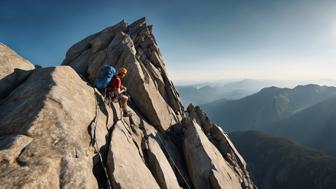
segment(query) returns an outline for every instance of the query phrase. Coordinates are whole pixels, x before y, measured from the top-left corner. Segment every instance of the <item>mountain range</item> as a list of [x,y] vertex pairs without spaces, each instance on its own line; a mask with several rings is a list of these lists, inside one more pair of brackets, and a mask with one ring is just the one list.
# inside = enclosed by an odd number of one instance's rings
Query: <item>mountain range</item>
[[262,89],[267,87],[274,86],[282,88],[292,88],[298,85],[318,84],[321,85],[334,86],[336,85],[336,81],[331,79],[311,80],[267,80],[245,79],[240,80],[222,80],[200,83],[196,84],[182,85],[177,85],[177,89],[181,96],[182,103],[186,106],[190,103],[201,105],[220,100],[223,101],[223,99],[230,100],[237,100],[252,94],[256,93]]
[[271,136],[258,131],[242,131],[238,132],[234,132],[229,134],[236,146],[248,163],[248,168],[254,181],[260,189],[334,189],[336,185],[336,158],[324,154],[315,150],[310,149],[292,142],[286,139]]
[[304,145],[324,152],[332,155],[336,155],[336,115],[336,96],[334,96],[314,105],[307,108],[289,117],[273,123],[263,128],[263,131],[270,133],[274,135],[284,137],[292,140]]
[[258,130],[266,132],[276,136],[280,136],[294,141],[312,148],[318,149],[324,152],[332,155],[336,155],[336,150],[334,137],[336,133],[336,121],[335,117],[336,109],[336,87],[321,86],[310,84],[311,85],[298,86],[292,89],[287,88],[267,87],[256,93],[238,100],[231,100],[217,101],[203,105],[202,107],[208,114],[210,118],[230,132],[234,131],[249,130]]
[[264,127],[269,124],[291,116],[309,107],[336,95],[336,88],[334,87],[321,86],[310,84],[312,85],[298,86],[292,89],[272,87],[265,88],[254,94],[238,100],[231,100],[217,101],[200,106],[208,113],[209,117],[225,128],[230,131],[234,131],[250,129],[259,129]]
[[283,83],[277,81],[259,80],[247,79],[242,80],[234,81],[224,81],[210,82],[198,84],[181,86],[177,86],[177,89],[180,94],[182,98],[182,102],[186,107],[190,103],[199,105],[208,103],[213,101],[227,99],[229,100],[238,99],[257,92],[261,89],[267,86],[276,85],[283,85]]

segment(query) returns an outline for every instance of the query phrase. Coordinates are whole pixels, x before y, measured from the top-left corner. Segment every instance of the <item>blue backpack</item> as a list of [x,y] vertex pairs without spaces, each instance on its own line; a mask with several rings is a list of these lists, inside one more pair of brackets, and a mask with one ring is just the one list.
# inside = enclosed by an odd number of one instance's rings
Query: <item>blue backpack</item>
[[114,67],[110,65],[104,65],[100,68],[100,72],[95,82],[96,87],[99,89],[104,89],[109,83],[116,74],[116,71]]

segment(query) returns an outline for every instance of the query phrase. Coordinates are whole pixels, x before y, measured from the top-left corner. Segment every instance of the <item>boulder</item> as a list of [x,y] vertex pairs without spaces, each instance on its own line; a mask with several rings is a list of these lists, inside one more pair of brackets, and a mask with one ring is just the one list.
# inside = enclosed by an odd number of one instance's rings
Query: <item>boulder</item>
[[[2,183],[6,183],[6,188],[13,188],[18,182],[22,188],[30,187],[37,188],[53,188],[57,187],[68,188],[98,188],[97,182],[91,170],[93,165],[92,158],[94,154],[93,148],[89,146],[91,138],[88,132],[88,128],[95,116],[97,99],[93,88],[87,85],[70,66],[60,66],[50,68],[43,68],[36,71],[21,85],[0,105],[0,132],[1,136],[7,136],[11,139],[2,140],[4,146],[10,146],[10,148],[0,150],[0,154],[7,154],[8,158],[2,158],[7,160],[1,162],[1,173],[6,173],[6,177],[1,177]],[[105,136],[108,130],[102,125],[106,124],[106,117],[102,112],[98,121],[101,126],[96,129],[97,140],[101,144],[105,144]]]
[[144,189],[151,188],[160,188],[158,184],[148,168],[146,166],[139,148],[133,141],[131,133],[126,129],[127,125],[120,121],[115,125],[112,134],[111,141],[109,149],[107,158],[107,162],[109,174],[111,178],[112,184],[112,188],[116,189],[125,188],[140,188]]
[[223,157],[216,147],[211,143],[203,132],[200,126],[194,121],[186,117],[183,121],[184,126],[186,127],[183,145],[184,149],[184,154],[186,161],[188,169],[189,174],[191,178],[194,188],[198,189],[215,188],[229,188],[236,189],[241,188],[241,182],[238,176],[233,169],[229,164]]
[[15,52],[5,45],[1,43],[0,44],[0,100],[7,96],[9,93],[25,80],[30,73],[35,67],[35,66],[25,59],[20,56]]
[[247,163],[235,147],[227,134],[217,125],[211,122],[207,116],[206,113],[201,110],[199,106],[194,107],[191,103],[187,109],[188,115],[197,122],[198,125],[200,125],[203,131],[212,143],[220,152],[225,159],[229,162],[231,166],[233,166],[235,171],[243,182],[242,185],[245,188],[249,189],[254,187],[254,185],[247,170]]
[[177,179],[172,168],[169,163],[165,155],[156,139],[152,137],[148,137],[146,141],[146,149],[145,149],[149,166],[151,168],[152,172],[161,188],[164,189],[174,189],[181,188],[178,183]]
[[[148,169],[151,174],[141,178],[143,180],[148,177],[149,181],[141,181],[144,182],[150,182],[154,179],[160,188],[181,188],[178,183],[177,179],[171,166],[170,161],[162,149],[160,140],[157,138],[159,133],[153,126],[149,124],[133,110],[129,108],[133,115],[129,117],[118,120],[117,121],[112,132],[111,141],[108,154],[108,162],[109,172],[114,187],[120,188],[134,187],[139,180],[134,180],[134,186],[128,185],[126,180],[122,180],[123,177],[117,175],[123,175],[127,172],[131,172],[128,174],[134,174],[143,175],[142,171],[148,174]],[[130,141],[130,148],[128,149],[124,149],[124,145],[120,146],[120,141],[124,140]],[[132,155],[127,155],[127,157],[121,157],[125,151],[125,153],[129,154],[129,149],[135,150],[137,155],[137,156]],[[118,166],[126,163],[123,161],[132,162],[130,166]],[[129,171],[135,167],[141,167],[135,169],[142,172],[137,173],[133,173],[134,171]],[[118,134],[120,129],[123,131],[122,140]],[[114,102],[113,104],[114,108],[118,109]],[[132,177],[136,175],[131,175],[128,177]]]

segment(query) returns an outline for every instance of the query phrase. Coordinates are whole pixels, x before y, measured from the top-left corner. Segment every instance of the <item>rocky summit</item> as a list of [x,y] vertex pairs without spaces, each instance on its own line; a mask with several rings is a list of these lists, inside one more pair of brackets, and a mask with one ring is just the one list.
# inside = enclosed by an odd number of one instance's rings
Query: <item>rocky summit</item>
[[[145,189],[158,188],[171,189],[176,188],[201,189],[214,188],[251,189],[255,188],[247,170],[247,165],[225,132],[209,120],[199,107],[190,106],[185,110],[174,87],[167,74],[162,56],[152,32],[152,26],[147,25],[145,17],[131,24],[122,21],[74,44],[68,51],[61,66],[37,68],[4,45],[0,44],[0,187],[5,189],[14,188],[85,188],[89,189],[100,188],[141,188]],[[119,103],[108,101],[93,85],[101,67],[106,64],[112,65],[117,69],[123,66],[129,70],[122,83],[128,88],[129,108],[133,115],[129,117],[123,117]]]

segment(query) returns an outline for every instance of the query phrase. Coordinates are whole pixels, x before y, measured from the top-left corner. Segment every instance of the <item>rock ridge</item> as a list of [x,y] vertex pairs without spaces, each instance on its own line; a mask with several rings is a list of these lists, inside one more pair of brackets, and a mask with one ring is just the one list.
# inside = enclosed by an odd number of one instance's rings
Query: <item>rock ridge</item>
[[[226,134],[217,126],[211,122],[200,108],[190,105],[185,112],[175,87],[168,77],[160,50],[152,33],[152,26],[145,23],[147,19],[143,18],[129,25],[124,21],[87,37],[70,47],[62,64],[58,66],[32,70],[25,80],[19,85],[13,85],[11,92],[0,103],[0,176],[1,188],[111,188],[148,188],[237,188],[250,189],[255,188],[246,169],[247,165]],[[129,108],[133,116],[124,118],[118,102],[109,102],[92,85],[100,67],[105,64],[110,64],[117,68],[126,67],[129,71],[123,82],[128,89],[130,99]],[[0,60],[0,66],[9,62]]]

